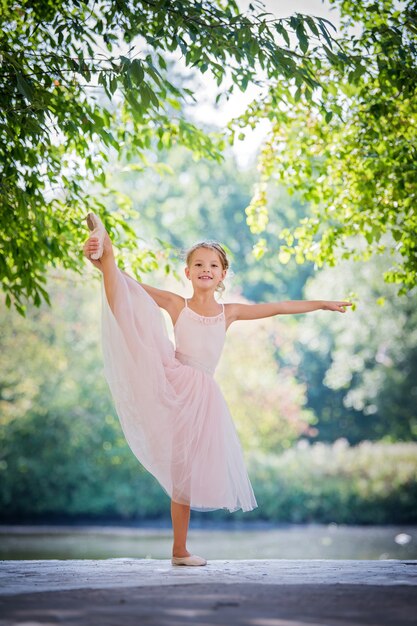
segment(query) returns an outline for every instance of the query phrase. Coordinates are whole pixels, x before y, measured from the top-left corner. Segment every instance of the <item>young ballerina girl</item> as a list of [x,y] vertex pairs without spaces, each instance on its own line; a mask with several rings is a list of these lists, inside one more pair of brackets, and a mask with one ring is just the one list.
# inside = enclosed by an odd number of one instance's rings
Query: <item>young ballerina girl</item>
[[[175,293],[140,283],[117,267],[110,238],[98,217],[90,212],[87,218],[88,227],[93,231],[84,246],[84,254],[102,273],[102,340],[104,371],[127,442],[142,465],[154,475],[170,498],[173,533],[172,565],[205,566],[206,560],[189,552],[186,543],[191,509],[201,511],[224,509],[249,511],[258,506],[247,472],[239,439],[227,405],[213,375],[221,354],[227,329],[234,321],[260,319],[280,314],[305,313],[321,309],[342,312],[352,303],[341,301],[290,301],[255,304],[228,303],[220,305],[215,298],[216,291],[222,293],[229,264],[223,247],[218,242],[204,241],[196,244],[187,252],[185,272],[193,291],[191,298],[186,299]],[[168,311],[174,327],[175,348],[168,335],[160,307]]]

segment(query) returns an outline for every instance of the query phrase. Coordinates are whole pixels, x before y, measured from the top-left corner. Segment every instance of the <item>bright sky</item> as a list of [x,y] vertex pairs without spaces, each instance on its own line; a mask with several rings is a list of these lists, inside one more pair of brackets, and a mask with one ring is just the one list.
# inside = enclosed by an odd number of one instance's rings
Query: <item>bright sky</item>
[[[218,88],[214,80],[205,73],[204,78],[204,87],[196,92],[199,104],[193,111],[194,116],[198,121],[224,126],[233,118],[243,113],[247,105],[260,94],[259,88],[250,85],[245,92],[235,92],[228,101],[222,99],[218,107],[214,106],[212,94],[218,94]],[[331,6],[327,0],[291,0],[291,2],[284,2],[280,0],[264,0],[265,11],[274,14],[277,18],[290,16],[295,13],[301,13],[324,18],[330,20],[338,29],[339,25],[339,16],[336,8]],[[269,125],[266,121],[259,124],[255,130],[246,130],[246,140],[236,142],[233,148],[240,165],[244,167],[252,160],[267,133]],[[250,0],[240,0],[238,3],[243,11],[248,5]]]

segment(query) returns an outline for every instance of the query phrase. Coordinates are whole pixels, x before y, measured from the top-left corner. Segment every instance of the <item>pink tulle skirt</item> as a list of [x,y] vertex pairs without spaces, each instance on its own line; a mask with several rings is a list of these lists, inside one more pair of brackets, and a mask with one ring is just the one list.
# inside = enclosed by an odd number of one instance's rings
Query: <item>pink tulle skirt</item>
[[246,469],[241,446],[231,415],[218,385],[211,374],[181,362],[176,358],[174,346],[168,335],[164,318],[158,306],[141,285],[118,270],[117,285],[113,305],[110,309],[102,281],[102,341],[104,372],[126,440],[138,460],[158,481],[169,497],[198,511],[207,511],[219,509],[251,511],[257,504]]

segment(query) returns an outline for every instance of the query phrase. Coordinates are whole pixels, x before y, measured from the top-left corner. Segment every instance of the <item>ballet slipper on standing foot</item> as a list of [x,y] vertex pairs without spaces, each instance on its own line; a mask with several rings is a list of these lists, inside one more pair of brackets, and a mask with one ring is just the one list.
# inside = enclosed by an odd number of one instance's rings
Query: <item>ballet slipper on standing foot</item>
[[88,212],[86,219],[88,227],[91,232],[89,237],[97,237],[99,246],[97,251],[91,254],[91,258],[94,260],[98,260],[102,257],[104,248],[104,240],[106,235],[106,231],[104,226],[102,222],[98,216],[92,212]]
[[172,557],[171,561],[173,565],[196,566],[202,566],[207,564],[207,561],[203,558],[195,555],[191,555],[186,557]]

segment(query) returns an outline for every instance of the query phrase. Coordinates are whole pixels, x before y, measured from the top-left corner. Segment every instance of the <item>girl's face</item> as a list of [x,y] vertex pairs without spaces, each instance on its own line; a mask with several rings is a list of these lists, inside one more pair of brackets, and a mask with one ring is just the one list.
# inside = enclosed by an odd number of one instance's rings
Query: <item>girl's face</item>
[[197,248],[192,255],[189,264],[185,269],[185,274],[191,281],[194,288],[211,290],[215,290],[220,281],[222,281],[226,275],[227,270],[224,270],[219,256],[216,251],[206,248]]

